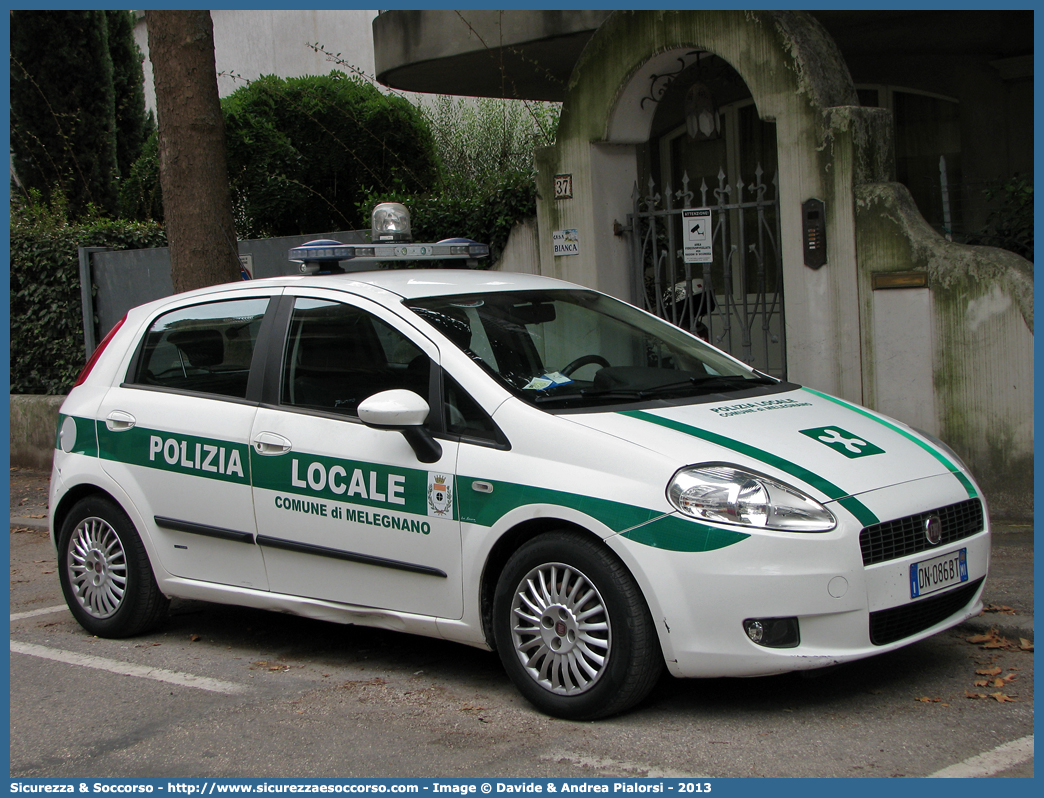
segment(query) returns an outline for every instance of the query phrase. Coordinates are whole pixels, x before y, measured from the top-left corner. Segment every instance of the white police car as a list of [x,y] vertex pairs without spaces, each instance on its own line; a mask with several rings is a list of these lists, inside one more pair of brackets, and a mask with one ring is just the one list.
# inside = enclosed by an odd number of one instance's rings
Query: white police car
[[894,649],[948,628],[979,612],[990,548],[988,519],[980,491],[959,459],[943,444],[888,418],[810,389],[766,377],[662,320],[594,291],[548,278],[467,270],[399,270],[256,280],[172,296],[132,310],[103,341],[61,409],[50,497],[62,588],[74,616],[92,635],[119,637],[141,633],[162,619],[169,597],[200,599],[421,634],[496,650],[523,695],[544,712],[567,718],[595,718],[625,710],[646,696],[664,667],[680,677],[751,676],[827,666]]

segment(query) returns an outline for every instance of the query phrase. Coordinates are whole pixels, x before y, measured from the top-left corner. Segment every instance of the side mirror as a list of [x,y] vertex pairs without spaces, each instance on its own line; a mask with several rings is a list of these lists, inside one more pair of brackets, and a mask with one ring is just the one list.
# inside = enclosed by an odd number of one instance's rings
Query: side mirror
[[423,398],[412,391],[401,389],[393,389],[375,394],[362,401],[358,407],[358,414],[361,421],[371,428],[401,432],[414,451],[419,461],[425,463],[435,463],[442,457],[442,447],[424,426],[430,412],[429,406]]
[[426,401],[415,392],[403,389],[393,389],[373,394],[358,405],[359,418],[368,426],[382,429],[399,430],[409,427],[423,426],[431,410]]

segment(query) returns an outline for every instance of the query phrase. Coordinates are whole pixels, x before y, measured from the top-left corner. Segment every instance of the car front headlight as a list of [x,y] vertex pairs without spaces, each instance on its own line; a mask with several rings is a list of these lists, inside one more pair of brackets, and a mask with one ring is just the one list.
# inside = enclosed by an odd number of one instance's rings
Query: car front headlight
[[675,474],[667,488],[668,500],[683,514],[699,520],[776,530],[796,532],[826,532],[836,527],[836,519],[822,504],[792,487],[762,475],[727,464],[712,463],[688,467]]

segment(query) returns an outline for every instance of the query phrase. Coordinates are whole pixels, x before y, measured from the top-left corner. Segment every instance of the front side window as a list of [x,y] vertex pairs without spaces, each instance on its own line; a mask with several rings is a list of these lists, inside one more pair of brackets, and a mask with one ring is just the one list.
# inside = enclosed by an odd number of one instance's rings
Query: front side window
[[179,309],[162,315],[155,320],[146,334],[131,382],[136,384],[240,398],[245,398],[251,362],[259,330],[270,300],[266,297],[208,303]]
[[407,389],[427,398],[431,361],[418,347],[398,330],[366,311],[343,303],[298,297],[295,301],[283,358],[280,403],[290,406],[334,412],[356,417],[359,403],[373,394],[390,389]]
[[428,298],[410,301],[407,305],[464,351],[504,386],[530,403],[550,407],[591,407],[609,402],[641,400],[658,396],[690,396],[776,382],[758,375],[672,325],[649,316],[624,303],[598,293],[581,290],[522,291]]
[[473,441],[500,442],[503,438],[492,419],[467,392],[462,389],[457,382],[445,374],[443,381],[443,395],[444,427],[448,433]]

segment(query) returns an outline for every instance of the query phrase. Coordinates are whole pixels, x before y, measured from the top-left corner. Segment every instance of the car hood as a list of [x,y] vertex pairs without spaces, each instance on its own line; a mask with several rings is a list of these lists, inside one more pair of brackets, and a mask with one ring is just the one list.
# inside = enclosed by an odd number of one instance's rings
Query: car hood
[[866,409],[805,387],[781,393],[691,404],[569,415],[572,421],[659,452],[674,461],[678,468],[701,463],[729,462],[793,485],[822,502],[838,501],[847,506],[858,504],[845,500],[865,492],[938,475],[951,474],[973,497],[978,493],[954,456],[903,424]]

